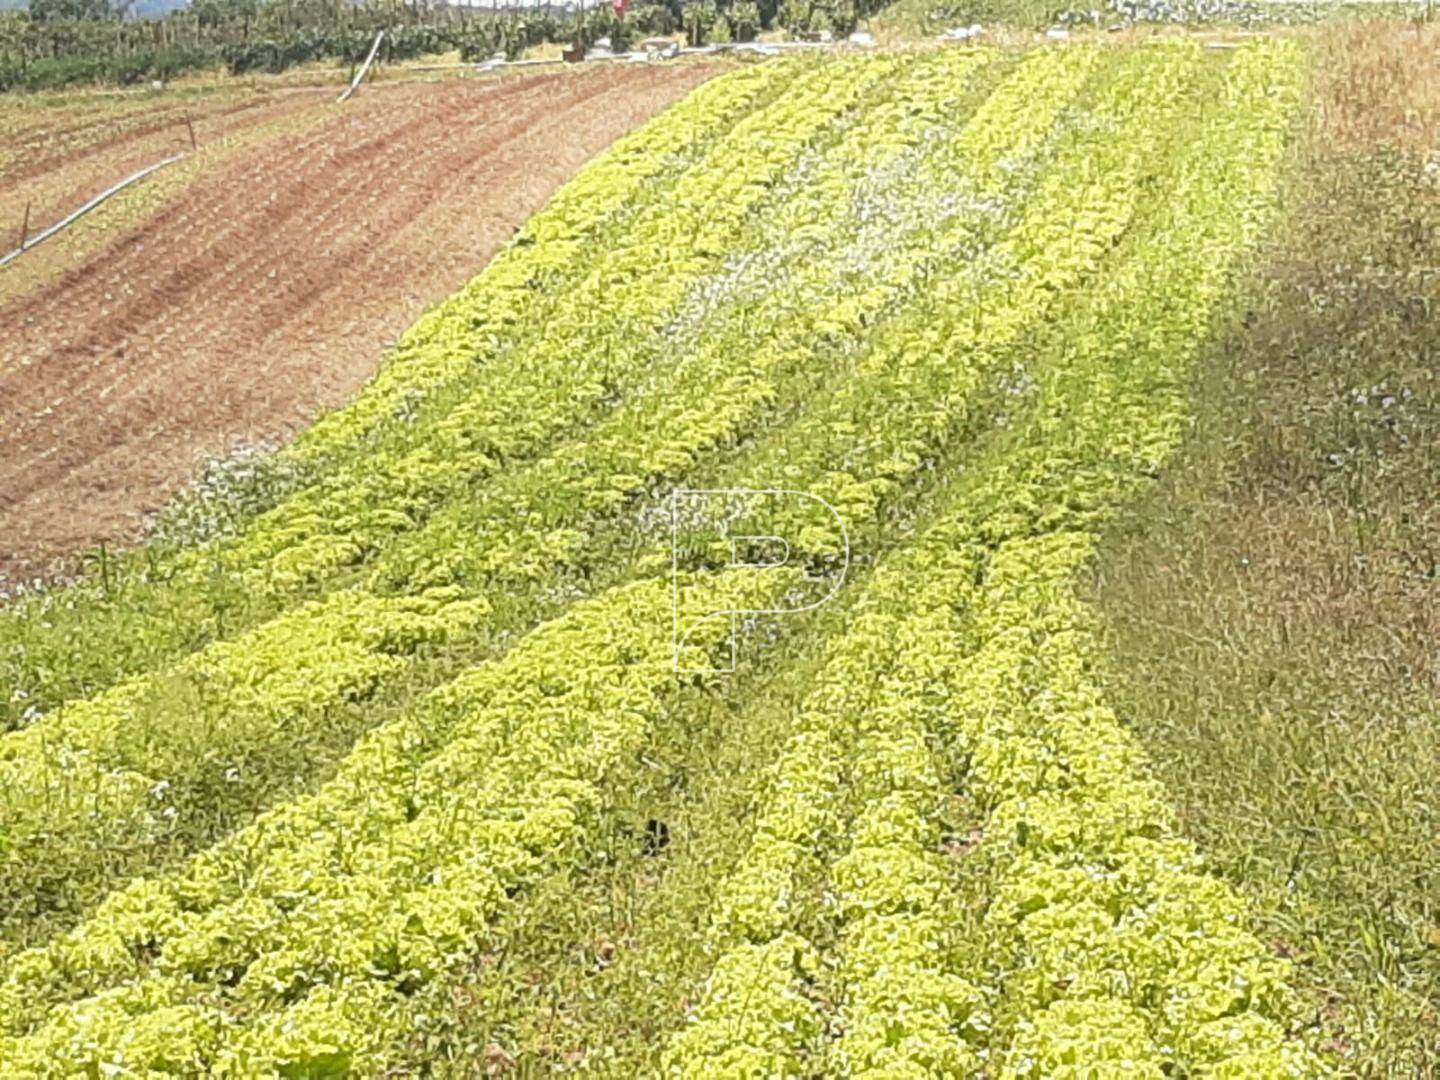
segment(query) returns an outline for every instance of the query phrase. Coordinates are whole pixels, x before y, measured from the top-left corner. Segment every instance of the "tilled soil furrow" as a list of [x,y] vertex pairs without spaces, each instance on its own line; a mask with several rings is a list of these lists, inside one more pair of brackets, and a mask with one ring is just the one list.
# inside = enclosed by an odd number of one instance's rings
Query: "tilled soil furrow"
[[[103,320],[41,353],[39,365],[78,372],[88,363],[96,374],[123,363],[108,385],[104,413],[123,414],[130,430],[156,421],[179,404],[167,391],[171,366],[153,364],[159,334],[173,334],[166,352],[210,351],[219,363],[247,352],[272,328],[308,314],[319,290],[310,284],[343,269],[354,254],[383,239],[396,218],[408,219],[429,197],[427,192],[395,185],[391,179],[402,164],[407,175],[427,176],[446,173],[437,160],[455,152],[447,134],[473,114],[474,100],[468,94],[447,99],[417,126],[400,118],[334,157],[323,184],[313,183],[313,170],[295,167],[272,185],[271,197],[249,216],[213,215],[222,227],[202,251],[170,272],[128,290],[133,297],[112,320]],[[21,498],[42,488],[87,458],[88,448],[73,441],[76,428],[95,425],[93,376],[57,394],[55,384],[39,387],[46,400],[27,425],[23,416],[11,437],[22,441],[28,431],[36,432],[45,446],[19,444],[20,454],[57,450],[12,479],[0,465],[0,486]],[[537,103],[514,102],[512,117],[493,136],[508,140],[522,131]],[[191,212],[202,213],[205,199],[218,188],[234,195],[237,183],[222,177],[194,193]],[[128,261],[142,262],[154,240],[141,244],[136,233],[127,249]],[[275,244],[294,242],[291,260],[277,263]],[[178,248],[184,238],[171,233],[159,241],[161,248]],[[213,256],[218,250],[232,258],[217,271]],[[144,272],[135,267],[116,267],[112,274]],[[223,339],[212,333],[218,322],[228,327]],[[569,87],[562,108],[579,99]],[[319,140],[308,157],[312,160],[325,144]]]

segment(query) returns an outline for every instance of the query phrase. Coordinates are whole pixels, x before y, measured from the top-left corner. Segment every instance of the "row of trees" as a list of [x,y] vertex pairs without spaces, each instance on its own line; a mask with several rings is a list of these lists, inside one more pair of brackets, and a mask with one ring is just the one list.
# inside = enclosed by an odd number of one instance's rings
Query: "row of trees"
[[645,36],[683,32],[691,43],[753,39],[759,32],[779,26],[794,31],[824,28],[846,34],[881,0],[643,0],[619,16],[608,3],[539,7],[463,6],[392,0],[201,0],[157,18],[137,18],[136,0],[31,0],[31,10],[0,15],[0,89],[45,89],[84,82],[130,83],[169,79],[186,71],[223,65],[232,72],[278,72],[296,64],[315,61],[359,62],[380,27],[388,30],[380,62],[458,51],[463,60],[480,60],[500,52],[512,58],[541,42],[587,43],[607,35],[618,50]]

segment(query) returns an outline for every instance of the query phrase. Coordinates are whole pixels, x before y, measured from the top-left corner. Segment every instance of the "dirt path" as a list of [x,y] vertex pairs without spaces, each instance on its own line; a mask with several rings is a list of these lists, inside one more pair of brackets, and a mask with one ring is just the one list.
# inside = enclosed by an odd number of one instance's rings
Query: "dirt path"
[[345,402],[372,372],[384,349],[425,307],[462,285],[567,176],[616,137],[672,102],[711,73],[696,65],[611,69],[377,88],[345,110],[314,101],[329,116],[263,142],[197,178],[139,225],[117,235],[53,284],[0,306],[0,573],[14,577],[60,569],[66,557],[99,541],[132,539],[145,520],[206,458],[239,444],[286,438],[323,409]]

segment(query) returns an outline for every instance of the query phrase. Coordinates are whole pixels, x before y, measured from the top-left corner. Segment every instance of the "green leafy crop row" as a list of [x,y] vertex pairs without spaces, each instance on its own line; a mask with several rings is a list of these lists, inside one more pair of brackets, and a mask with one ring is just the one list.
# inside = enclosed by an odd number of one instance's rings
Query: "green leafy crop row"
[[335,712],[365,698],[379,682],[406,668],[419,648],[472,632],[488,611],[483,600],[463,598],[457,590],[437,590],[411,597],[378,598],[348,591],[304,606],[234,641],[214,644],[165,671],[126,680],[101,695],[66,706],[43,722],[0,739],[0,894],[6,901],[0,929],[18,932],[30,918],[42,923],[55,910],[84,911],[119,877],[143,868],[159,847],[190,832],[192,817],[261,800],[288,776],[304,772],[310,741],[334,722]]
[[[693,1020],[673,1034],[662,1067],[675,1075],[1303,1076],[1320,1068],[1293,1033],[1286,969],[1245,928],[1243,906],[1201,866],[1093,679],[1088,615],[1070,588],[1108,514],[1164,460],[1182,428],[1184,371],[1265,221],[1300,73],[1295,50],[1270,41],[1218,55],[1186,42],[1143,48],[893,54],[745,70],[718,81],[585,171],[467,291],[423,320],[357,405],[327,419],[293,449],[294,490],[235,534],[182,552],[130,583],[148,614],[237,592],[262,598],[233,623],[214,618],[201,641],[160,627],[87,698],[74,672],[47,685],[63,706],[0,741],[0,857],[37,904],[72,905],[84,920],[0,961],[0,1074],[372,1075],[394,1069],[443,1026],[433,1012],[507,936],[530,891],[546,876],[588,860],[654,731],[678,723],[684,695],[714,685],[672,670],[670,564],[626,518],[668,485],[698,479],[814,490],[838,506],[856,536],[877,543],[905,492],[930,491],[925,528],[871,576],[764,783],[751,845],[717,887],[708,934],[714,968]],[[264,812],[264,794],[305,775],[306,738],[440,650],[490,634],[504,647],[361,737],[328,780]],[[191,799],[237,816],[228,836],[143,879],[120,857],[182,826]],[[687,575],[680,600],[761,609],[802,584],[796,569]],[[811,560],[835,555],[836,536],[781,508],[765,524]],[[721,619],[687,637],[681,666],[710,667],[725,647]],[[935,475],[969,437],[979,442],[969,473]],[[38,679],[50,656],[40,647],[19,666]]]
[[[289,495],[251,524],[243,501],[225,491],[181,504],[182,534],[221,532],[218,542],[182,547],[170,557],[146,550],[104,580],[28,597],[0,615],[6,648],[0,655],[0,675],[10,692],[0,704],[9,726],[71,698],[83,696],[269,617],[306,595],[302,590],[259,595],[244,573],[304,537],[327,531],[338,508],[326,498],[365,480],[388,455],[400,459],[424,443],[433,425],[472,395],[489,402],[497,386],[524,388],[493,414],[518,431],[535,429],[547,386],[594,372],[566,350],[551,356],[549,367],[513,369],[506,359],[563,307],[573,321],[595,298],[599,272],[614,287],[605,254],[616,244],[633,266],[640,258],[624,239],[638,232],[650,238],[671,197],[685,198],[698,212],[725,171],[715,167],[720,154],[753,156],[758,139],[775,145],[754,117],[766,115],[805,73],[820,78],[808,65],[785,63],[743,69],[707,83],[683,103],[624,138],[579,174],[470,285],[425,315],[401,341],[375,379],[352,405],[323,419],[261,470],[261,502]],[[390,506],[392,522],[407,507]],[[663,308],[650,316],[663,322]]]
[[[277,779],[302,774],[306,734],[381,681],[394,682],[407,667],[396,658],[372,661],[362,684],[335,655],[303,648],[309,639],[328,640],[331,626],[370,619],[373,612],[406,607],[377,597],[341,592],[322,605],[298,609],[188,661],[68,707],[10,738],[10,782],[0,783],[0,818],[12,840],[4,859],[15,866],[13,920],[35,919],[62,903],[72,912],[83,911],[98,889],[151,857],[163,840],[201,842],[174,815],[203,811],[226,818],[272,791]],[[734,420],[716,406],[716,382],[732,386],[756,361],[732,331],[717,337],[724,348],[703,348],[683,365],[706,380],[699,390],[677,378],[674,394],[648,394],[610,423],[530,469],[513,472],[451,513],[467,528],[423,529],[394,542],[380,569],[412,561],[456,563],[484,559],[487,588],[528,576],[536,593],[555,587],[559,567],[574,558],[557,540],[582,536],[573,529],[584,519],[545,514],[545,499],[573,490],[577,459],[587,461],[600,483],[619,476],[633,453],[664,456],[655,468],[662,476],[697,453],[721,422],[739,423],[754,395],[737,390]],[[855,219],[845,212],[849,187],[820,184],[780,208],[782,226],[823,236],[842,235]],[[881,105],[845,132],[847,153],[833,162],[823,154],[813,171],[842,177],[893,135],[897,112]],[[781,311],[806,307],[808,282],[836,275],[832,260],[810,258],[783,281],[793,289],[769,291]],[[306,701],[264,708],[265,723],[248,721],[257,692],[245,681],[304,684]],[[928,81],[918,80],[934,99],[962,85],[974,59],[953,56],[930,63]],[[476,615],[444,636],[451,643],[477,637],[490,621]],[[224,656],[235,675],[214,676],[209,654]],[[121,725],[128,731],[123,755],[109,745]],[[809,343],[783,359],[815,361]],[[513,587],[495,602],[522,607]],[[579,491],[575,510],[599,513]],[[607,471],[599,468],[608,455],[622,460]],[[203,747],[203,753],[176,754],[175,747]],[[896,61],[887,60],[875,73],[896,71]],[[486,604],[478,598],[463,605],[468,612]],[[691,402],[711,401],[702,415]],[[905,173],[913,188],[924,181]]]
[[[48,995],[37,992],[39,982],[49,982],[53,993],[59,993],[61,997],[74,992],[84,993],[83,987],[98,980],[103,984],[107,977],[108,965],[99,961],[92,952],[84,965],[86,977],[75,982],[67,978],[50,980],[48,975],[38,979],[27,979],[25,993],[17,993],[15,1000],[24,999],[28,1004],[30,1017],[36,1017],[35,1009],[43,1009]],[[76,971],[67,960],[53,961],[57,955],[63,957],[67,943],[88,939],[86,929],[107,926],[107,913],[114,906],[124,910],[126,905],[114,897],[79,933],[78,939],[62,938],[59,944],[44,954],[51,958],[51,962],[40,966],[38,970],[53,973],[58,968],[72,974]],[[844,220],[841,206],[831,204],[849,193],[847,189],[820,188],[830,201],[824,198],[807,201],[804,208],[813,222],[812,228],[835,228],[831,219]],[[942,58],[943,62],[931,62],[931,86],[934,93],[951,92],[957,87],[957,80],[962,85],[965,69],[974,67],[973,61],[963,58],[958,62],[953,58]],[[894,139],[894,132],[887,126],[891,115],[882,111],[879,119],[888,122],[865,125],[866,134],[852,153],[863,162],[869,155],[865,149],[866,140]],[[158,951],[168,938],[151,929],[147,951]],[[284,635],[293,631],[294,627],[282,620],[261,632],[272,631]],[[46,734],[54,724],[46,722],[31,730],[37,738]],[[23,958],[16,963],[16,970],[23,973],[33,961]],[[433,735],[437,730],[432,717],[424,719],[425,729]],[[302,664],[292,675],[298,677],[305,671],[305,661],[315,659],[298,656]],[[144,906],[147,911],[165,911],[164,906],[147,902]],[[242,637],[239,643],[238,654],[243,655],[250,641]],[[21,1030],[27,1025],[23,1018],[24,1012],[17,1009],[16,1014]],[[787,224],[804,225],[804,219],[797,214]],[[374,792],[364,793],[368,806],[375,799]],[[348,783],[352,779],[348,773],[342,773],[341,783]],[[172,950],[184,951],[179,944],[170,946]],[[145,998],[146,1003],[154,1004],[153,998]],[[55,1042],[49,1041],[44,1044],[53,1048]],[[352,788],[357,791],[364,792],[364,788]],[[396,881],[404,881],[403,877],[397,877]],[[41,954],[26,954],[31,957]]]
[[[739,940],[760,944],[794,926],[797,897],[823,866],[826,845],[844,833],[841,800],[856,782],[846,762],[865,767],[859,746],[861,717],[892,714],[921,693],[919,687],[896,674],[899,642],[908,642],[931,587],[929,567],[911,562],[877,582],[874,606],[838,644],[812,704],[801,715],[792,748],[779,762],[773,784],[776,801],[762,812],[751,852],[722,892],[715,925],[716,943]],[[1136,56],[1130,71],[1110,85],[1082,153],[1054,170],[1043,204],[1050,214],[1063,193],[1083,205],[1087,197],[1106,210],[1087,214],[1092,222],[1124,224],[1136,209],[1133,183],[1106,183],[1117,158],[1138,169],[1148,151],[1152,168],[1164,167],[1156,133],[1167,121],[1164,107],[1179,108],[1181,82],[1198,77],[1198,56],[1191,50]],[[957,386],[970,365],[991,362],[989,354],[1026,325],[1006,300],[1039,307],[1051,293],[1040,286],[1047,274],[1070,281],[1095,268],[1108,243],[1070,244],[1068,261],[1032,251],[1019,264],[1014,279],[998,289],[979,314],[963,303],[930,310],[939,315],[930,325],[937,342],[950,342],[949,349],[918,350],[901,361],[917,367],[931,365],[920,385],[927,392],[886,398],[893,415],[904,420],[909,399],[936,410],[949,396],[943,377]],[[724,1042],[731,1017],[722,1012],[686,1032],[676,1053],[677,1067],[708,1068],[716,1036]],[[780,1050],[790,1038],[782,1026],[770,1026],[759,1059],[784,1072],[803,1071],[803,1055],[788,1057]],[[901,422],[896,438],[920,438],[924,427]],[[768,954],[745,950],[758,964],[769,964]],[[1017,96],[1010,107],[1021,114],[1028,103]],[[869,751],[883,754],[887,746],[871,743]],[[1091,177],[1090,190],[1075,180]],[[997,326],[996,342],[984,330]],[[996,115],[997,127],[1013,120]],[[962,337],[960,327],[979,331]],[[1118,226],[1101,224],[1113,236]]]
[[[459,957],[528,876],[569,853],[599,798],[596,786],[643,743],[650,717],[675,679],[670,663],[669,583],[654,580],[608,594],[534,633],[496,664],[484,665],[435,693],[402,720],[363,738],[332,781],[228,837],[175,874],[145,880],[112,894],[80,928],[12,959],[0,988],[0,1011],[13,1038],[0,1043],[0,1065],[7,1074],[66,1073],[112,1064],[152,1069],[172,1065],[245,1075],[322,1055],[338,1039],[360,1062],[417,1019],[403,1014],[409,995]],[[320,1011],[329,1017],[320,1043],[304,1049],[277,1031]],[[745,576],[728,587],[735,601],[752,603],[782,585],[781,575]],[[693,638],[692,649],[714,648],[717,628]],[[367,1013],[367,1023],[334,1025],[356,1012]],[[711,585],[712,595],[727,595],[723,581]]]
[[[1055,329],[1037,413],[962,490],[935,530],[880,571],[850,632],[840,639],[788,751],[774,767],[751,850],[719,895],[712,932],[720,955],[697,1017],[671,1043],[667,1068],[680,1076],[811,1075],[867,1075],[1146,1076],[1306,1076],[1320,1064],[1287,1034],[1295,1021],[1284,969],[1244,927],[1244,908],[1224,886],[1203,874],[1137,752],[1090,680],[1085,614],[1068,589],[1108,509],[1155,467],[1178,434],[1183,373],[1242,251],[1252,248],[1264,219],[1298,81],[1298,58],[1285,46],[1257,46],[1237,56],[1148,236],[1103,291]],[[941,857],[949,775],[976,816],[964,854]],[[972,942],[955,941],[964,895],[982,896],[985,912]]]

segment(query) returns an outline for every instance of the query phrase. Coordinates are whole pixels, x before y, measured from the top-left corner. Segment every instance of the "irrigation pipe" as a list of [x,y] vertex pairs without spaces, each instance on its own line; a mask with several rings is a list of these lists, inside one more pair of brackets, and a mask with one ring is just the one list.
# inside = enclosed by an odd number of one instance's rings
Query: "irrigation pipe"
[[57,234],[116,194],[160,169],[184,158],[186,154],[182,152],[146,167],[101,193],[63,219],[29,239],[22,242],[21,246],[0,258],[0,268],[4,267],[24,253]]
[[381,29],[377,34],[375,39],[364,62],[349,86],[337,99],[341,104],[351,97],[368,71],[375,58],[386,30]]

